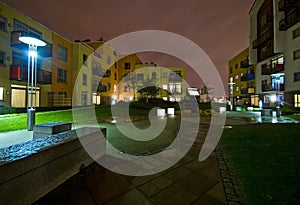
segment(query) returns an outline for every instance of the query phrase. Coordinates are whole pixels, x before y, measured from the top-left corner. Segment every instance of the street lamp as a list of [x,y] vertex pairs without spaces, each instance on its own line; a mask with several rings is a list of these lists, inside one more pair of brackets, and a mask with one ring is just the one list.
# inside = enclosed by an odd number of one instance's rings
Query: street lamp
[[230,78],[230,83],[228,83],[230,86],[230,97],[229,95],[230,99],[230,111],[234,110],[233,109],[233,87],[235,83],[233,82],[233,78]]
[[[28,36],[20,36],[19,39],[22,43],[28,44],[29,48],[28,53],[28,72],[27,93],[27,127],[28,131],[32,131],[35,124],[35,117],[36,97],[36,91],[37,65],[37,48],[38,46],[43,47],[41,46],[46,46],[46,42],[43,41],[37,38]],[[34,95],[35,97],[32,96]]]
[[270,75],[275,78],[276,84],[276,117],[279,118],[280,116],[280,101],[279,97],[280,85],[280,76],[284,75],[284,73],[277,73]]

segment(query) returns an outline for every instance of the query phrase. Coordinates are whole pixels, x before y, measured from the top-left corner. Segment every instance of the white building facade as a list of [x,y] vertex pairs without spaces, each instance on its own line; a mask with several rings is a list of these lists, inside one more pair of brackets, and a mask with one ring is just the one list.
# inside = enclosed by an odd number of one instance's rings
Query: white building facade
[[250,64],[256,64],[256,93],[265,105],[263,106],[272,106],[280,101],[281,106],[292,107],[300,107],[300,0],[256,0],[250,11],[250,21],[249,58]]

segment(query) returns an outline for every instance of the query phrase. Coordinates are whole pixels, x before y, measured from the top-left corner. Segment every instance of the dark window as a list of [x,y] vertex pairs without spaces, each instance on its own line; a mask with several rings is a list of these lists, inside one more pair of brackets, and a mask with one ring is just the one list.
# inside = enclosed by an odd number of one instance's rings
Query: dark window
[[293,31],[293,39],[299,37],[300,35],[300,27],[298,28]]
[[300,59],[300,49],[293,52],[293,58],[294,60],[299,59]]
[[88,83],[87,82],[87,74],[83,74],[82,77],[82,82],[84,86],[85,84],[85,87]]
[[131,65],[131,63],[129,62],[125,62],[124,65],[124,69],[130,69]]
[[143,81],[144,79],[144,74],[140,73],[138,73],[137,76],[137,80],[139,81]]
[[83,56],[83,63],[82,61],[83,65],[88,66],[88,62],[87,59],[88,61],[88,56],[85,54],[83,54],[82,58]]
[[233,68],[231,66],[230,68],[230,73],[234,72],[233,71]]
[[295,82],[300,81],[300,72],[296,72],[298,73],[294,73],[294,80]]
[[237,69],[238,68],[238,64],[235,64],[235,68]]
[[1,66],[5,66],[6,62],[6,53],[2,51],[0,51],[0,64]]
[[0,30],[5,31],[6,31],[7,25],[7,18],[1,15],[0,16]]
[[117,80],[117,73],[114,73],[114,80]]
[[106,70],[106,71],[103,77],[110,77],[111,73],[111,71],[110,70]]
[[66,83],[67,83],[67,70],[58,68],[57,73],[57,82]]
[[67,53],[67,48],[61,45],[58,45],[58,50],[57,55],[59,60],[60,59],[66,61],[68,60]]
[[124,86],[124,92],[130,92],[130,86]]
[[14,18],[13,26],[13,30],[16,31],[22,31],[27,33],[34,37],[41,38],[42,36],[41,32],[31,27],[26,24],[19,21],[15,19]]

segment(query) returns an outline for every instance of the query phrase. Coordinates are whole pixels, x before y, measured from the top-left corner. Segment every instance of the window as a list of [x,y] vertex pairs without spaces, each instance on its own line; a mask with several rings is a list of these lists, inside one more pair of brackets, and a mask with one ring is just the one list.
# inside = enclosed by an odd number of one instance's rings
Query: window
[[238,64],[235,64],[235,69],[239,68],[238,67]]
[[111,73],[111,71],[110,70],[106,70],[105,75],[104,73],[103,77],[110,77]]
[[82,64],[86,66],[88,66],[88,62],[87,59],[88,61],[88,56],[85,54],[82,55],[83,60]]
[[92,81],[92,91],[95,92],[99,91],[99,86],[100,80],[96,78],[93,78]]
[[82,106],[86,106],[87,105],[88,93],[85,91],[82,92],[82,97],[81,102],[82,100]]
[[0,101],[3,101],[4,99],[4,88],[2,87],[0,87]]
[[125,85],[124,88],[124,92],[130,92],[130,86]]
[[57,74],[57,82],[66,83],[67,83],[67,70],[59,68],[58,67]]
[[95,61],[93,61],[92,64],[92,74],[95,75],[101,76],[103,73],[102,72],[102,68],[101,64]]
[[293,52],[293,58],[294,60],[299,59],[300,59],[300,49]]
[[143,81],[144,79],[144,74],[140,73],[138,73],[137,76],[137,81]]
[[161,77],[166,78],[168,77],[168,73],[167,72],[163,72],[163,76]]
[[131,65],[131,63],[129,62],[125,62],[124,65],[124,69],[130,69]]
[[300,81],[300,72],[296,72],[298,73],[294,73],[294,82],[296,82]]
[[108,64],[112,63],[111,62],[111,57],[107,55],[106,62]]
[[182,87],[181,83],[170,83],[169,85],[169,89],[171,93],[179,93],[177,94],[182,93]]
[[111,83],[107,83],[107,91],[109,91],[111,87]]
[[168,90],[168,85],[167,84],[163,84],[162,87],[163,90]]
[[26,24],[19,21],[15,19],[14,18],[13,25],[13,30],[16,31],[22,31],[27,33],[31,35],[32,36],[39,38],[40,38],[42,37],[42,33],[39,31],[31,27]]
[[117,80],[117,73],[114,73],[114,80]]
[[5,31],[6,31],[7,25],[7,18],[1,15],[0,16],[0,30]]
[[58,46],[58,51],[57,55],[58,59],[60,59],[66,61],[68,60],[67,55],[67,48],[63,47],[65,46],[59,45]]
[[300,35],[300,27],[298,28],[293,31],[293,39],[299,37]]
[[0,66],[5,66],[6,64],[6,53],[1,51],[0,52]]
[[294,94],[294,107],[300,107],[300,94]]
[[82,77],[82,84],[86,86],[87,86],[88,82],[87,84],[87,74],[83,74]]
[[233,68],[231,66],[230,68],[230,73],[234,72],[233,71]]
[[152,80],[156,80],[156,72],[152,72]]

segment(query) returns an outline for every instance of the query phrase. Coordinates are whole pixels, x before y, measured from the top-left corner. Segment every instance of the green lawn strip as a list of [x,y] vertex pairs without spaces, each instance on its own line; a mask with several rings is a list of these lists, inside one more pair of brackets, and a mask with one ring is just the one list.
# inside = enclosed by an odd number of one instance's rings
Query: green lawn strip
[[247,204],[255,205],[280,204],[300,204],[300,197],[299,193],[300,189],[300,153],[299,149],[300,145],[300,128],[299,124],[258,124],[234,128],[229,130],[225,130],[221,139],[221,143],[228,154],[235,171],[242,184],[243,189],[246,195]]
[[299,121],[300,121],[300,114],[296,114],[298,115],[294,114],[292,115],[287,115],[285,116]]
[[[36,112],[36,124],[51,122],[73,122],[73,118],[77,121],[87,122],[92,120],[100,122],[104,119],[111,118],[111,107],[108,105],[104,105],[100,106],[83,108],[78,108],[71,110],[72,109],[66,110],[53,111],[43,112]],[[23,113],[19,114],[14,114],[0,115],[0,132],[4,132],[23,129],[27,129],[27,113]],[[130,116],[137,116],[144,115],[148,114],[149,110],[147,109],[129,108]],[[119,109],[125,109],[120,107]]]

